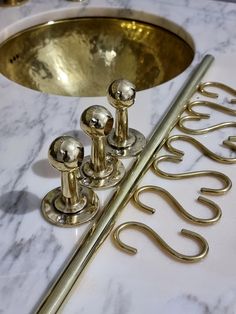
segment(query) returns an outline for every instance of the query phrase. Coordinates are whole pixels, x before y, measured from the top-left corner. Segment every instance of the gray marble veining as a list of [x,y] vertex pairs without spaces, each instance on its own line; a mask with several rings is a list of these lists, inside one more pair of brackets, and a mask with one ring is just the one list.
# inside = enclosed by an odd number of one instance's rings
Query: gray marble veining
[[[56,137],[62,134],[71,134],[78,135],[85,146],[86,154],[90,151],[89,139],[81,132],[79,124],[81,112],[89,105],[98,104],[108,106],[105,97],[89,98],[77,98],[48,95],[24,88],[0,75],[0,153],[1,157],[0,170],[1,181],[0,186],[0,314],[31,313],[74,249],[78,240],[89,226],[73,229],[62,229],[51,226],[43,218],[40,212],[40,203],[43,196],[51,189],[61,184],[59,176],[47,163],[47,152],[50,142]],[[154,218],[136,210],[132,205],[122,214],[119,222],[130,220],[140,220],[158,229],[168,241],[183,251],[193,249],[189,242],[176,235],[183,226],[201,233],[208,239],[211,249],[208,258],[198,265],[185,265],[177,263],[158,251],[155,246],[142,235],[136,233],[126,236],[140,247],[140,253],[132,258],[116,250],[109,239],[100,250],[62,312],[68,314],[85,313],[125,314],[158,313],[174,314],[190,313],[231,314],[236,313],[236,273],[235,269],[236,253],[235,246],[236,232],[235,226],[236,216],[233,184],[233,190],[227,195],[217,199],[223,209],[223,220],[214,227],[206,229],[190,225],[179,218],[163,201]],[[196,63],[207,53],[215,54],[216,60],[206,79],[224,81],[235,87],[236,21],[236,4],[210,1],[174,0],[163,1],[121,0],[92,0],[79,3],[60,0],[45,1],[41,0],[32,0],[23,6],[12,9],[0,9],[0,37],[1,41],[18,31],[35,24],[58,18],[91,15],[110,15],[132,17],[169,27],[186,39],[192,38],[195,48],[195,57],[191,66],[182,74],[171,81],[154,88],[138,93],[135,108],[131,108],[129,116],[131,125],[138,125],[141,132],[149,136],[154,126],[167,109],[173,98]],[[236,172],[234,165],[220,165],[207,159],[189,144],[178,143],[177,145],[186,152],[183,163],[178,165],[178,171],[188,171],[198,169],[216,169],[227,173],[235,184]],[[199,183],[194,184],[173,182],[157,178],[150,172],[144,179],[145,184],[160,184],[175,193],[184,205],[202,213],[206,211],[194,202],[199,190]],[[215,145],[236,132],[232,128],[221,130],[215,135],[204,136],[204,140],[215,152],[222,153],[222,147]],[[176,165],[164,165],[170,171],[176,172]],[[101,194],[101,202],[105,202],[107,195]],[[169,26],[168,19],[177,24]],[[213,120],[203,121],[205,126]],[[225,149],[224,154],[230,154]],[[219,118],[216,114],[214,121]],[[209,181],[209,185],[216,181]]]

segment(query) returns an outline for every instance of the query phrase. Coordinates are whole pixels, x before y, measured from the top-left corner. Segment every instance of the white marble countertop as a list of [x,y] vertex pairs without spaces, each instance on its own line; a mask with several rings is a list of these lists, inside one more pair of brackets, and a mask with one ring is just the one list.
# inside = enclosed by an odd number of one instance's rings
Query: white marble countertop
[[[186,153],[183,163],[177,166],[170,164],[168,170],[172,172],[208,169],[222,171],[231,178],[233,185],[232,190],[223,196],[209,197],[221,206],[223,214],[222,219],[216,225],[209,227],[193,225],[179,217],[162,197],[148,196],[146,201],[151,204],[156,203],[157,212],[151,216],[136,209],[130,204],[125,208],[118,222],[133,220],[146,223],[157,231],[175,249],[188,254],[194,253],[198,249],[193,242],[178,235],[182,228],[190,229],[203,235],[209,243],[210,251],[206,259],[196,264],[184,264],[176,261],[164,254],[144,235],[136,231],[125,231],[123,237],[129,244],[139,247],[138,255],[130,256],[116,249],[108,237],[79,281],[78,285],[62,311],[67,314],[119,314],[167,313],[226,314],[236,313],[236,225],[235,195],[236,171],[235,165],[220,164],[205,157],[190,145],[181,142],[181,147]],[[65,133],[79,135],[88,153],[89,149],[89,141],[80,130],[79,122],[81,113],[88,105],[95,104],[107,105],[106,97],[88,98],[79,98],[48,95],[22,87],[0,75],[0,152],[1,156],[0,171],[1,176],[0,191],[0,314],[31,313],[75,248],[78,241],[90,225],[86,225],[73,229],[64,229],[52,226],[43,219],[40,210],[41,199],[49,190],[59,185],[59,174],[49,166],[46,159],[49,145],[55,137]],[[204,79],[224,82],[235,87],[236,25],[236,4],[210,1],[167,0],[118,0],[92,0],[79,3],[60,0],[33,0],[22,6],[15,8],[0,8],[0,42],[16,32],[32,25],[58,18],[91,15],[106,15],[131,17],[166,26],[169,19],[177,24],[172,30],[184,37],[183,28],[192,37],[196,50],[192,66],[176,78],[160,86],[137,93],[136,105],[129,111],[130,126],[138,125],[140,130],[148,137],[156,124],[187,77],[191,69],[206,53],[215,55],[215,62]],[[175,195],[178,200],[195,215],[209,216],[210,212],[196,202],[199,189],[203,186],[219,187],[219,183],[212,179],[201,179],[174,181],[158,178],[150,171],[144,178],[142,184],[153,184],[162,186]],[[230,135],[236,135],[232,127],[201,136],[202,141],[214,151],[232,157],[233,153],[222,148],[221,142]],[[213,124],[220,121],[233,121],[233,117],[212,112],[211,120],[202,122]],[[99,192],[102,205],[110,194]],[[225,94],[218,100],[226,104]],[[145,104],[145,117],[142,111]]]

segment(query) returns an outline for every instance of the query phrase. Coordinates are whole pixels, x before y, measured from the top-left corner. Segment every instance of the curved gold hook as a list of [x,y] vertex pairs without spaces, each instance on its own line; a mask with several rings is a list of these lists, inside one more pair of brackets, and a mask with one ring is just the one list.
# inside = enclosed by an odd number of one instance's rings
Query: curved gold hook
[[194,115],[199,116],[200,116],[203,118],[208,118],[210,115],[206,113],[202,113],[194,110],[193,107],[197,107],[198,106],[211,108],[218,111],[226,113],[232,115],[236,116],[236,110],[234,110],[230,108],[224,106],[213,102],[202,100],[197,100],[195,101],[189,102],[186,109],[191,113]]
[[186,133],[194,135],[206,134],[206,133],[214,131],[218,129],[220,129],[228,127],[236,127],[236,122],[225,122],[214,125],[209,127],[198,129],[194,129],[186,127],[184,124],[187,121],[200,121],[201,119],[205,119],[207,118],[199,115],[195,116],[189,115],[190,116],[185,116],[179,119],[181,120],[178,121],[178,125],[181,130]]
[[207,241],[200,235],[192,231],[185,229],[181,229],[181,234],[185,236],[196,240],[199,244],[201,248],[200,253],[193,255],[185,255],[178,252],[169,246],[153,229],[142,223],[133,221],[129,221],[131,222],[126,222],[122,224],[116,228],[113,234],[114,242],[120,249],[125,251],[125,252],[133,255],[137,253],[137,249],[126,244],[120,240],[120,232],[125,229],[131,228],[135,228],[142,231],[147,233],[151,237],[155,240],[155,243],[161,247],[166,252],[170,255],[178,260],[185,262],[195,262],[199,261],[205,257],[209,251],[209,247]]
[[208,176],[213,177],[217,179],[222,182],[223,186],[222,188],[209,188],[203,187],[199,190],[203,193],[207,194],[216,195],[214,194],[220,195],[224,194],[230,190],[232,186],[232,182],[228,176],[220,172],[212,170],[208,170],[196,171],[180,173],[169,173],[164,171],[159,168],[159,163],[164,161],[178,163],[182,161],[182,157],[180,156],[165,155],[158,158],[154,160],[153,165],[153,169],[156,174],[168,179],[178,180],[196,177]]
[[168,138],[166,142],[166,147],[167,145],[168,150],[174,154],[180,155],[180,156],[184,155],[183,151],[180,150],[173,147],[172,144],[173,141],[182,140],[188,142],[192,144],[198,149],[205,155],[214,160],[222,163],[231,164],[236,163],[236,158],[229,158],[221,156],[218,155],[211,151],[201,143],[194,138],[187,135],[181,135],[174,135]]
[[212,201],[200,196],[198,197],[198,201],[203,204],[204,204],[212,209],[215,213],[214,217],[208,218],[199,218],[192,215],[184,209],[180,203],[166,190],[165,189],[158,186],[148,185],[140,188],[135,191],[133,198],[136,205],[143,210],[145,210],[149,212],[150,213],[154,213],[155,209],[146,205],[142,202],[140,200],[140,195],[144,193],[145,192],[152,192],[157,194],[162,193],[167,199],[173,203],[174,207],[184,218],[189,220],[197,224],[203,224],[207,225],[215,223],[221,218],[222,213],[220,208],[217,204]]
[[229,136],[227,140],[223,141],[223,144],[230,148],[231,149],[235,151],[236,151],[236,136]]
[[[225,84],[218,82],[207,82],[199,84],[198,90],[202,95],[213,98],[218,98],[218,94],[213,92],[206,91],[205,87],[213,87],[218,88],[234,96],[236,96],[236,90],[232,88]],[[236,99],[234,99],[232,98],[229,102],[233,104],[236,104]]]

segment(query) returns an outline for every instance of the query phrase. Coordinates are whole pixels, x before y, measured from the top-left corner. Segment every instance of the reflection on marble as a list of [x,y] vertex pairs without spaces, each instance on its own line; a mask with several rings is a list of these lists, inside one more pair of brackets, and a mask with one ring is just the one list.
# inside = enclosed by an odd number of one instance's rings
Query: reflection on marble
[[[157,249],[149,239],[137,232],[126,231],[123,235],[128,242],[139,247],[139,253],[132,257],[118,251],[108,238],[88,268],[62,312],[67,314],[90,313],[166,313],[170,314],[195,313],[231,314],[236,312],[236,271],[235,267],[236,255],[235,243],[236,237],[236,216],[234,195],[236,172],[235,165],[223,165],[207,159],[189,144],[181,142],[176,145],[186,152],[183,163],[163,165],[171,172],[210,169],[221,171],[230,176],[233,182],[233,189],[224,196],[210,197],[222,207],[223,217],[219,223],[211,227],[194,226],[183,220],[160,198],[147,197],[149,203],[155,202],[157,211],[152,217],[128,205],[117,223],[129,220],[136,220],[146,223],[158,231],[161,236],[176,249],[190,254],[198,249],[193,242],[178,235],[182,226],[200,233],[209,241],[210,251],[208,257],[200,263],[188,265],[174,261]],[[79,123],[81,112],[90,105],[97,104],[108,106],[105,98],[78,98],[47,95],[21,87],[0,75],[0,152],[1,156],[0,171],[1,176],[0,195],[0,314],[30,313],[73,251],[79,239],[89,226],[85,225],[74,229],[61,229],[48,224],[43,218],[40,212],[40,199],[51,189],[61,184],[59,178],[46,164],[47,150],[52,140],[61,134],[78,132],[85,147],[86,153],[90,150],[88,139],[81,134]],[[168,24],[168,19],[177,24],[174,31],[183,35],[182,28],[191,34],[196,50],[193,65],[197,63],[205,53],[215,54],[216,61],[204,79],[223,81],[235,87],[235,76],[234,72],[236,48],[236,4],[208,1],[176,0],[118,0],[93,0],[80,3],[61,0],[32,0],[23,6],[16,8],[0,9],[0,41],[22,28],[48,20],[67,16],[104,15],[131,16],[164,26]],[[155,124],[163,114],[190,71],[192,67],[173,80],[158,87],[137,93],[137,100],[135,106],[131,108],[129,113],[130,127],[138,125],[141,132],[149,136]],[[150,171],[143,179],[142,184],[158,184],[174,194],[181,203],[195,214],[200,216],[209,215],[206,208],[195,202],[200,188],[207,183],[202,179],[189,181],[171,181],[155,177]],[[219,153],[223,152],[222,147],[217,144],[230,135],[235,135],[235,128],[226,128],[214,133],[202,136],[202,140],[213,150]],[[209,121],[202,121],[203,125],[220,121],[223,115],[214,114]],[[110,191],[99,193],[102,203],[105,203]],[[220,184],[210,177],[207,184],[211,186]],[[230,116],[224,115],[224,119],[233,120]],[[223,95],[219,102],[225,100]],[[224,154],[230,153],[224,149]]]

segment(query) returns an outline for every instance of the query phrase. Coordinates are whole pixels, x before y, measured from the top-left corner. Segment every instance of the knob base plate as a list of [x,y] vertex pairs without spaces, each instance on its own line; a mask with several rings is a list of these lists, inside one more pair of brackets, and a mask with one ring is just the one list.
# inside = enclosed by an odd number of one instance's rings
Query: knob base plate
[[119,157],[120,158],[128,158],[137,156],[144,148],[146,144],[146,139],[143,134],[136,130],[131,128],[129,128],[129,135],[135,138],[135,140],[133,144],[126,147],[122,147],[116,146],[115,145],[114,141],[112,140],[114,135],[114,129],[109,135],[107,141],[108,144],[106,148],[107,151],[110,155]]
[[79,183],[84,186],[97,189],[105,189],[117,185],[125,175],[125,168],[122,162],[120,161],[115,157],[108,155],[107,154],[106,159],[109,169],[111,165],[112,167],[112,171],[107,175],[103,177],[98,177],[91,169],[91,175],[88,175],[88,171],[86,170],[90,167],[91,161],[91,160],[89,156],[85,157],[82,165],[80,169],[81,169],[81,177]]
[[60,186],[46,194],[42,201],[41,208],[43,215],[47,221],[55,225],[62,227],[74,227],[87,222],[91,220],[95,216],[98,211],[99,207],[99,200],[97,195],[90,189],[86,187],[81,187],[81,192],[82,197],[86,199],[85,206],[80,210],[76,212],[68,213],[62,211],[57,208],[55,204],[57,204],[56,200],[60,198],[62,192]]

